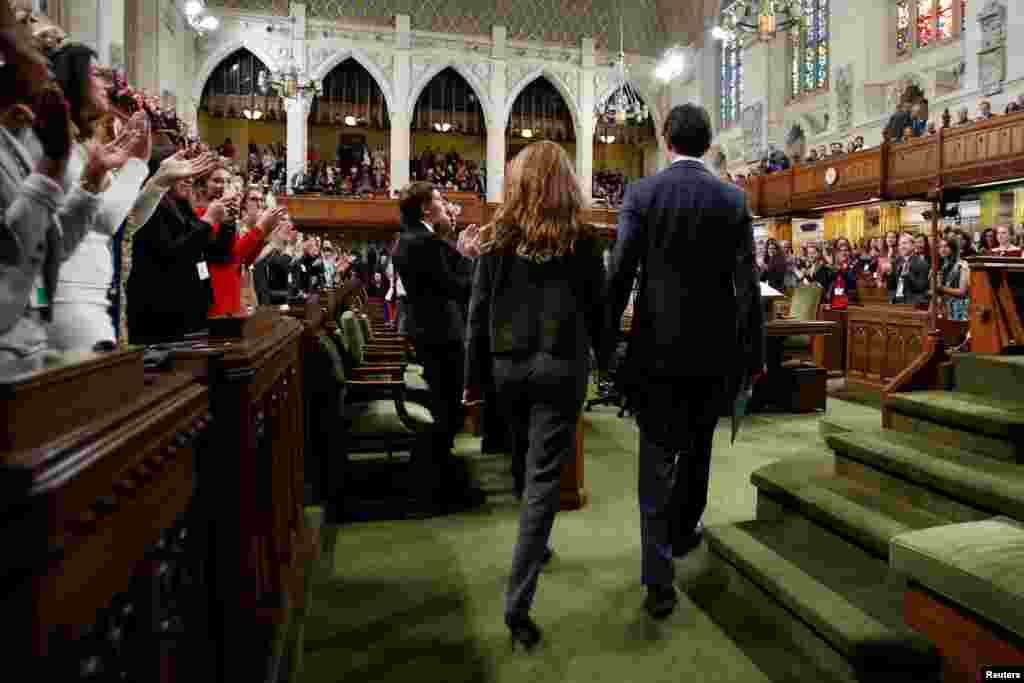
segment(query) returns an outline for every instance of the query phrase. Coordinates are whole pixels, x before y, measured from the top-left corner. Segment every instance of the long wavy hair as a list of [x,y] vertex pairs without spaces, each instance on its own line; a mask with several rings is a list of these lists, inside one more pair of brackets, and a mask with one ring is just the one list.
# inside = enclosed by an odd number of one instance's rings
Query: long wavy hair
[[567,154],[561,146],[549,141],[539,141],[526,146],[513,160],[505,179],[505,200],[489,224],[481,230],[481,252],[511,252],[537,262],[543,262],[573,254],[578,241],[592,232],[592,226],[581,224],[582,192]]

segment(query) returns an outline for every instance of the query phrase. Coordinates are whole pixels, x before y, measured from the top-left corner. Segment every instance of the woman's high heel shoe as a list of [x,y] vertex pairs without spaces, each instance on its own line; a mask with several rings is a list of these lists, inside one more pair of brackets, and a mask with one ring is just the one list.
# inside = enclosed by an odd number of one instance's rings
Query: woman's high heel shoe
[[528,652],[532,650],[539,642],[542,636],[542,632],[529,616],[515,617],[506,614],[505,620],[510,632],[510,642],[513,652],[517,643],[521,645]]

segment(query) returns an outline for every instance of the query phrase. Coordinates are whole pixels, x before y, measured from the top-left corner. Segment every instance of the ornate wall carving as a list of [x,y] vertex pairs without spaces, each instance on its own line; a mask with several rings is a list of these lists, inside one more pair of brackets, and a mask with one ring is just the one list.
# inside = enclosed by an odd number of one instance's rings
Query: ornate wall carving
[[743,158],[748,161],[760,159],[767,150],[765,112],[764,102],[759,102],[743,108],[741,116],[744,150]]
[[836,68],[835,79],[837,124],[838,132],[845,133],[852,127],[853,121],[853,64],[849,64]]
[[1001,92],[1006,76],[1006,6],[999,0],[988,0],[977,15],[978,23],[981,33],[981,46],[978,53],[979,67],[979,86],[983,95],[988,96]]
[[576,110],[579,106],[578,83],[577,85],[578,73],[574,68],[555,67],[545,64],[534,62],[514,62],[509,65],[508,78],[509,108],[514,101],[514,96],[539,75],[543,75],[553,82],[567,100],[570,109]]

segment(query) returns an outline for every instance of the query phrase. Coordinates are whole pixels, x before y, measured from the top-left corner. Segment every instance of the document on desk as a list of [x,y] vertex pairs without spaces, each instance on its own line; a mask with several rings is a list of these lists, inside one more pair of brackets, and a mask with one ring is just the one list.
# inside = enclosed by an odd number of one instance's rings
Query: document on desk
[[760,282],[760,297],[780,297],[784,296],[783,293],[764,282]]

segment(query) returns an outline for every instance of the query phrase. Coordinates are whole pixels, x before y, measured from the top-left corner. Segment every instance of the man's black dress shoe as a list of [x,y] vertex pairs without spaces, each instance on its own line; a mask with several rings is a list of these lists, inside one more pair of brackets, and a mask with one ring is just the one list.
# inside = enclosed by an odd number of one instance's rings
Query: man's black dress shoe
[[699,545],[703,536],[703,523],[698,521],[697,525],[691,533],[683,536],[673,541],[673,556],[677,558],[683,557]]
[[644,603],[644,607],[653,619],[662,619],[668,616],[674,609],[678,601],[676,590],[672,585],[660,586],[650,585],[648,588],[648,593]]
[[526,651],[530,651],[538,644],[542,637],[542,632],[533,620],[528,616],[514,616],[510,614],[506,614],[505,621],[510,631],[510,636],[512,649],[514,650],[517,643],[522,646]]

